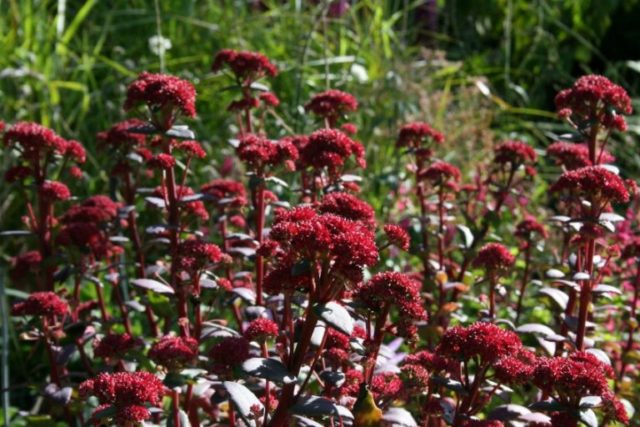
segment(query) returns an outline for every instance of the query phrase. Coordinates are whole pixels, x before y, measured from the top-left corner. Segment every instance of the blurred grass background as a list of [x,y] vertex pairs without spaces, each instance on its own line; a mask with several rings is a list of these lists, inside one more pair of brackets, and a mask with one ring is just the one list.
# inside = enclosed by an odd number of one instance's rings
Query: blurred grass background
[[[331,87],[355,93],[362,107],[355,118],[368,153],[366,199],[383,212],[390,191],[395,188],[404,160],[394,152],[393,143],[400,123],[413,119],[426,120],[448,135],[443,157],[462,166],[465,174],[471,173],[473,161],[486,156],[494,141],[507,137],[524,138],[542,149],[549,141],[548,132],[561,132],[564,127],[555,117],[552,100],[557,90],[569,86],[580,74],[601,73],[627,88],[635,100],[640,90],[640,0],[353,0],[349,1],[127,0],[0,0],[0,118],[8,123],[31,119],[53,128],[65,137],[81,140],[89,150],[85,178],[71,189],[79,197],[108,191],[109,178],[102,162],[108,154],[96,151],[95,134],[125,117],[121,107],[127,85],[142,71],[164,71],[193,81],[198,91],[198,118],[189,123],[210,154],[208,162],[201,162],[190,183],[198,185],[214,177],[216,161],[232,151],[226,140],[233,135],[233,118],[224,111],[232,93],[224,90],[229,80],[210,72],[212,57],[221,48],[258,50],[274,60],[282,72],[269,83],[283,102],[278,115],[295,132],[310,132],[318,125],[300,113],[302,104],[315,92]],[[640,120],[630,118],[630,131],[613,148],[626,176],[640,178],[640,156],[636,150]],[[0,229],[19,229],[24,206],[15,200],[23,195],[13,185],[0,184]],[[18,252],[17,241],[0,241],[0,252],[3,262]],[[160,35],[171,45],[161,58],[149,43]],[[13,378],[29,378],[23,361],[12,360]],[[275,125],[269,129],[271,138],[284,135],[284,127]],[[0,163],[2,173],[11,161],[5,150]],[[533,197],[544,198],[544,191]]]

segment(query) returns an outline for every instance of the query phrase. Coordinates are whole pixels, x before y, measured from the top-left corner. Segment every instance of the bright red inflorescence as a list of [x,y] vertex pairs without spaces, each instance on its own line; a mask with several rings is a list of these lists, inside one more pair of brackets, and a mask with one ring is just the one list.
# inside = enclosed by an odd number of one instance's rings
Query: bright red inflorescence
[[593,121],[607,128],[625,131],[627,127],[623,114],[631,114],[633,110],[631,100],[626,91],[603,76],[595,75],[587,75],[579,78],[572,87],[559,92],[554,100],[560,117],[570,118],[578,124]]
[[238,157],[249,165],[261,171],[267,166],[277,166],[283,164],[289,169],[294,169],[294,163],[298,156],[298,150],[290,141],[283,139],[278,141],[270,140],[263,136],[254,134],[249,134],[242,137],[236,150]]
[[279,328],[276,322],[272,320],[265,318],[259,318],[250,322],[245,331],[244,332],[244,337],[251,341],[259,341],[261,342],[269,338],[273,338],[279,336]]
[[266,92],[259,95],[259,99],[267,106],[276,107],[280,104],[280,100],[278,98],[274,93],[270,92]]
[[437,185],[441,185],[450,180],[457,182],[460,180],[461,174],[458,168],[444,161],[436,161],[424,170],[419,172],[419,177],[432,182]]
[[190,140],[186,140],[188,141],[183,141],[175,145],[175,150],[182,152],[189,157],[203,158],[206,157],[206,153],[200,144],[196,141]]
[[70,248],[74,247],[82,252],[88,249],[96,260],[105,259],[121,253],[123,249],[110,241],[107,233],[103,230],[94,222],[73,222],[64,225],[61,229],[56,238],[56,242],[58,245]]
[[[557,164],[562,166],[568,170],[573,170],[592,165],[589,159],[589,147],[585,144],[580,144],[565,142],[554,142],[548,146],[546,151],[548,155],[555,159]],[[603,154],[597,153],[600,164],[612,163],[616,158],[606,150],[601,153]]]
[[219,207],[239,207],[244,206],[247,202],[246,195],[246,191],[243,184],[237,181],[225,179],[216,179],[200,187],[200,192],[214,199],[214,202],[218,204]]
[[474,267],[481,267],[489,271],[505,270],[514,265],[515,258],[504,245],[497,243],[488,243],[480,249],[473,263]]
[[518,165],[534,163],[537,157],[535,150],[529,145],[522,141],[515,140],[511,140],[500,143],[494,150],[494,161],[499,164],[510,164],[517,167]]
[[173,370],[185,367],[195,361],[198,355],[198,342],[195,338],[189,337],[164,336],[151,347],[148,354],[149,358],[159,365],[163,366],[169,370]]
[[12,263],[12,267],[9,274],[13,281],[18,281],[37,270],[42,261],[42,257],[39,251],[33,251],[25,252],[13,258]]
[[404,250],[408,250],[410,245],[410,237],[406,230],[398,225],[390,224],[385,224],[384,227],[384,231],[386,235],[389,242]]
[[380,313],[394,306],[398,309],[398,334],[403,337],[405,332],[410,332],[412,328],[408,328],[409,325],[417,321],[426,320],[427,316],[420,293],[421,283],[406,274],[395,272],[383,272],[375,275],[367,282],[358,286],[355,293],[355,297],[359,300],[369,309],[376,313]]
[[355,221],[359,221],[371,228],[375,227],[375,214],[373,208],[367,203],[348,193],[340,192],[333,192],[324,197],[318,207],[318,212],[323,213],[330,213]]
[[80,386],[80,395],[84,397],[95,395],[102,404],[95,413],[112,405],[115,410],[114,420],[119,425],[126,425],[139,422],[150,418],[150,413],[145,405],[159,406],[164,392],[164,386],[160,380],[152,374],[147,372],[120,372],[116,373],[102,373],[95,377],[84,382]]
[[22,157],[27,160],[34,161],[38,159],[43,153],[64,155],[67,146],[67,142],[50,129],[33,122],[18,122],[9,128],[4,134],[3,139],[5,146],[10,147],[18,146],[22,152]]
[[523,348],[521,348],[513,354],[502,358],[493,366],[496,378],[499,382],[512,385],[517,384],[522,384],[526,383],[530,380],[533,373],[536,361],[536,356],[531,352]]
[[276,66],[271,63],[267,57],[257,52],[243,51],[239,51],[228,49],[222,49],[215,55],[212,67],[212,71],[217,72],[221,70],[225,65],[229,67],[238,79],[245,83],[249,83],[268,75],[273,77],[277,75],[278,71]]
[[94,356],[104,358],[121,358],[128,352],[136,348],[141,346],[142,343],[140,339],[135,338],[126,333],[120,334],[113,334],[111,333],[100,339],[96,339],[93,343],[94,351]]
[[120,204],[113,201],[107,196],[103,195],[98,195],[88,198],[79,205],[72,206],[60,219],[62,223],[67,224],[77,222],[85,222],[104,223],[113,221],[117,217]]
[[624,203],[629,200],[629,194],[622,179],[614,173],[602,167],[596,166],[589,166],[565,172],[560,177],[550,188],[551,192],[560,191],[568,191],[574,193],[578,193],[588,198],[593,202],[599,204],[600,209],[610,202],[617,202]]
[[612,416],[622,422],[628,422],[627,414],[609,387],[608,380],[614,376],[613,368],[602,362],[592,354],[585,352],[575,352],[566,357],[539,358],[533,372],[533,383],[547,394],[553,396],[562,402],[570,404],[580,402],[580,398],[588,396],[600,396],[603,400],[605,411],[609,411]]
[[531,216],[527,216],[524,220],[517,224],[514,235],[523,239],[527,240],[531,239],[532,235],[536,234],[540,237],[547,238],[547,231],[541,223],[537,221],[535,217]]
[[360,167],[364,168],[366,164],[364,157],[364,147],[359,143],[354,141],[341,131],[334,129],[321,129],[311,134],[306,142],[300,149],[300,163],[304,168],[309,167],[316,169],[328,168],[332,174],[337,172],[344,164],[347,158],[353,155],[357,163]]
[[467,327],[457,326],[448,329],[444,334],[436,350],[437,354],[448,358],[467,361],[475,357],[479,357],[482,364],[486,363],[491,364],[496,362],[501,359],[517,354],[522,348],[522,344],[517,334],[513,332],[501,328],[491,323],[485,322],[477,322]]
[[358,107],[358,103],[354,96],[348,93],[339,90],[331,89],[317,94],[312,97],[310,101],[305,104],[305,110],[311,112],[320,117],[334,120],[348,112],[355,112]]
[[406,147],[414,149],[424,148],[430,142],[434,142],[441,145],[444,141],[444,135],[434,129],[428,124],[421,122],[414,122],[403,125],[400,131],[396,143],[396,147]]
[[55,181],[45,181],[39,189],[40,194],[43,199],[49,203],[66,200],[70,198],[71,194],[69,189],[66,185],[61,182]]
[[217,245],[197,240],[185,240],[179,244],[177,252],[176,265],[178,269],[194,274],[201,270],[209,264],[222,261],[223,253]]
[[[196,113],[195,105],[196,93],[195,89],[191,83],[174,76],[163,74],[156,74],[144,72],[128,87],[127,96],[124,106],[124,110],[130,110],[141,104],[148,106],[152,114],[153,124],[161,130],[168,130],[173,124],[179,113],[188,117],[194,117]],[[155,112],[160,112],[159,116],[155,117]]]
[[250,347],[249,342],[245,337],[226,337],[213,346],[209,352],[209,358],[217,364],[227,367],[235,367],[249,358],[249,351]]
[[86,160],[86,152],[83,146],[80,142],[74,140],[66,141],[64,151],[64,155],[72,158],[75,162],[80,163],[84,163]]
[[362,267],[375,265],[378,258],[378,253],[375,243],[375,237],[370,229],[360,222],[349,220],[334,214],[320,214],[310,207],[298,207],[287,211],[283,211],[278,214],[271,229],[270,238],[279,243],[286,253],[285,259],[280,262],[280,266],[291,265],[296,262],[322,260],[332,260],[331,270],[351,282],[356,283],[362,279]]
[[402,381],[394,372],[385,372],[383,373],[377,374],[372,378],[370,388],[375,400],[378,401],[383,399],[387,400],[391,400],[398,396],[402,389]]
[[167,170],[173,168],[176,164],[176,159],[172,155],[164,153],[159,153],[147,161],[147,165],[151,168],[163,170]]
[[14,316],[47,316],[64,315],[68,312],[69,308],[66,302],[53,292],[34,292],[24,301],[14,304],[11,309],[11,314]]
[[99,133],[97,136],[100,143],[107,145],[115,149],[122,149],[125,151],[131,151],[136,147],[144,145],[146,140],[147,136],[141,133],[133,132],[134,129],[143,127],[147,124],[143,121],[138,119],[128,119],[112,126],[109,130]]

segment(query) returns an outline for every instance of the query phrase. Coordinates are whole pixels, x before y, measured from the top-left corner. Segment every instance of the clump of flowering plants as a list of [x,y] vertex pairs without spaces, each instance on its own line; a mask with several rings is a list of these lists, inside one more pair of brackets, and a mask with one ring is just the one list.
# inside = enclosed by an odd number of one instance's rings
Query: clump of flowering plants
[[[367,201],[366,145],[357,140],[358,128],[346,119],[361,107],[353,94],[334,89],[318,92],[306,102],[308,133],[294,135],[275,111],[281,103],[266,85],[279,71],[269,59],[257,52],[224,50],[214,55],[212,71],[227,74],[237,97],[226,109],[234,118],[236,165],[214,163],[207,155],[217,147],[202,146],[185,122],[196,116],[196,90],[190,82],[172,75],[143,73],[129,85],[124,106],[130,117],[96,136],[114,191],[81,199],[71,196],[86,156],[83,146],[33,122],[3,126],[3,143],[14,164],[4,175],[24,205],[23,230],[3,231],[5,237],[33,235],[10,260],[9,277],[15,292],[10,314],[38,369],[31,388],[39,415],[71,425],[262,426],[316,425],[391,426],[590,426],[632,423],[638,380],[637,307],[640,290],[640,237],[637,230],[637,186],[611,164],[616,159],[606,150],[613,133],[626,131],[624,115],[632,112],[625,90],[601,76],[585,76],[555,98],[559,113],[574,130],[548,146],[547,156],[558,175],[547,183],[535,173],[543,153],[521,139],[497,141],[490,157],[472,168],[446,161],[446,136],[423,121],[399,125],[395,146],[406,167],[397,173],[400,188],[384,218]],[[199,164],[214,164],[214,176],[201,177]],[[548,199],[534,204],[532,194],[548,188]],[[282,127],[277,137],[266,132]]]

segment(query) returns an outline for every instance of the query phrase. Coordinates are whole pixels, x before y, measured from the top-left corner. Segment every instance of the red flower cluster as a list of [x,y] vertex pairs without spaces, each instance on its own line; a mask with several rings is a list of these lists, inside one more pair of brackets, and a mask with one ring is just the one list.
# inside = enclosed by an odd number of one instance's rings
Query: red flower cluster
[[537,221],[533,216],[528,216],[523,220],[517,224],[515,232],[515,236],[519,237],[526,240],[530,240],[533,234],[537,234],[541,237],[546,238],[547,236],[547,232],[543,225]]
[[451,164],[443,161],[436,161],[424,170],[419,172],[419,178],[425,179],[432,182],[435,185],[441,185],[446,184],[449,179],[457,183],[460,180],[461,174],[459,169]]
[[605,412],[609,412],[616,419],[624,423],[629,422],[625,410],[609,388],[608,379],[614,376],[613,368],[599,360],[592,354],[585,352],[575,352],[566,357],[539,358],[533,372],[533,383],[547,394],[552,396],[561,402],[571,405],[580,402],[580,398],[588,396],[598,396],[602,398]]
[[69,199],[71,195],[69,188],[61,182],[55,181],[45,181],[39,189],[40,194],[44,201],[51,203],[57,201],[61,201]]
[[47,316],[64,315],[68,312],[69,308],[66,302],[53,292],[34,292],[24,301],[14,304],[11,309],[11,314],[14,316]]
[[78,222],[82,222],[105,223],[113,221],[117,217],[120,204],[113,201],[107,196],[101,195],[97,195],[89,198],[84,201],[79,205],[75,205],[66,211],[60,219],[62,223],[66,224]]
[[318,212],[323,213],[330,213],[355,221],[361,222],[371,228],[375,228],[375,213],[372,207],[367,203],[348,193],[340,192],[333,192],[324,197],[318,207]]
[[152,114],[151,118],[154,125],[161,130],[168,130],[173,124],[179,113],[192,118],[196,115],[195,105],[196,91],[192,84],[187,81],[174,76],[163,74],[155,74],[144,72],[128,88],[124,109],[128,111],[142,104],[148,106]]
[[179,270],[187,271],[191,274],[195,274],[211,263],[220,262],[223,257],[223,253],[217,245],[197,240],[185,240],[179,244],[177,254],[176,265]]
[[631,100],[626,91],[603,76],[595,75],[588,75],[579,78],[572,87],[559,92],[555,99],[555,103],[561,117],[571,118],[576,123],[594,121],[607,128],[625,131],[627,127],[624,117],[620,114],[632,114]]
[[115,423],[123,426],[149,419],[150,413],[145,404],[156,406],[160,404],[164,389],[162,382],[153,374],[146,372],[119,372],[114,374],[102,373],[95,377],[84,382],[80,386],[80,395],[84,397],[91,395],[97,396],[101,404],[93,415],[109,407],[114,408],[116,412],[114,417]]
[[175,150],[182,152],[189,157],[194,157],[202,159],[206,156],[206,152],[202,147],[197,141],[187,140],[188,141],[183,141],[175,145]]
[[396,147],[406,147],[417,150],[423,148],[430,142],[434,142],[441,145],[444,141],[444,135],[437,131],[427,124],[422,122],[414,122],[403,125],[400,131],[396,143]]
[[485,322],[477,322],[467,327],[458,326],[450,328],[445,332],[440,343],[437,348],[436,353],[448,358],[467,361],[475,357],[479,357],[482,364],[492,364],[506,357],[510,357],[518,353],[522,348],[522,344],[517,334],[513,332],[503,329],[491,323]]
[[403,382],[394,372],[382,372],[384,373],[377,374],[372,378],[370,387],[372,395],[376,401],[385,400],[391,400],[397,397],[402,390]]
[[311,134],[306,142],[300,149],[300,163],[304,168],[309,167],[316,169],[328,168],[330,173],[333,175],[342,167],[349,156],[354,155],[357,163],[360,167],[364,168],[366,164],[364,157],[364,147],[359,143],[354,141],[341,131],[334,129],[321,129]]
[[198,341],[191,337],[186,337],[164,336],[151,347],[148,354],[149,358],[157,364],[165,367],[170,370],[174,370],[188,365],[194,361],[198,355]]
[[386,235],[389,242],[404,250],[408,250],[410,245],[410,237],[408,233],[401,227],[397,225],[391,224],[385,224],[384,227],[384,231]]
[[66,153],[68,142],[56,134],[53,130],[32,122],[18,122],[9,128],[3,136],[3,141],[6,147],[13,147],[17,146],[22,152],[22,157],[26,160],[34,162],[45,154],[52,154],[65,155]]
[[535,163],[537,156],[535,150],[530,146],[524,142],[516,140],[511,140],[500,143],[494,150],[494,161],[499,164],[511,164],[514,168],[520,165],[528,163]]
[[294,170],[294,163],[298,156],[298,150],[289,140],[285,139],[277,141],[270,140],[261,135],[249,134],[242,137],[236,150],[238,157],[252,167],[262,172],[266,166],[270,166],[274,167],[283,164],[290,170]]
[[146,135],[132,131],[132,129],[141,128],[147,124],[143,121],[135,118],[123,121],[116,124],[106,131],[98,133],[97,137],[100,143],[107,145],[114,149],[122,149],[127,152],[137,147],[145,144],[146,139]]
[[56,243],[61,246],[77,248],[82,254],[87,248],[96,260],[109,258],[122,252],[122,248],[114,244],[110,241],[107,233],[103,230],[94,222],[73,222],[64,225],[60,231],[56,238]]
[[245,189],[242,183],[233,180],[223,179],[216,179],[200,187],[200,192],[212,198],[217,205],[222,208],[229,206],[230,207],[239,207],[244,206],[247,202]]
[[363,303],[368,309],[378,313],[387,311],[394,305],[398,310],[398,335],[412,338],[414,331],[413,323],[422,320],[426,320],[427,316],[420,293],[421,283],[406,274],[395,272],[376,273],[368,282],[358,286],[354,296]]
[[358,107],[358,103],[354,96],[348,93],[339,90],[331,89],[317,94],[312,97],[310,101],[305,104],[304,109],[320,117],[334,120],[347,112],[355,112]]
[[280,244],[286,254],[279,265],[284,266],[300,261],[333,260],[331,267],[333,271],[353,282],[361,281],[363,266],[373,266],[377,261],[378,254],[373,233],[362,223],[349,220],[333,214],[320,214],[310,207],[298,207],[288,211],[284,211],[279,213],[271,229],[270,238]]
[[120,359],[128,352],[136,348],[141,346],[142,343],[140,339],[135,338],[126,333],[122,334],[110,334],[106,335],[101,339],[97,339],[93,342],[94,352],[94,356],[109,359],[116,358]]
[[261,342],[269,338],[275,337],[279,335],[279,328],[277,323],[272,320],[265,318],[259,318],[254,320],[249,324],[244,332],[244,336],[247,340],[252,341],[259,341]]
[[515,258],[504,245],[497,243],[489,243],[482,247],[479,251],[473,263],[474,267],[481,267],[489,271],[505,270],[511,267],[515,263]]
[[[554,142],[548,146],[546,151],[548,155],[555,159],[557,164],[562,166],[568,170],[573,170],[592,165],[589,159],[589,147],[585,144],[580,144],[565,142]],[[598,153],[600,163],[606,164],[615,161],[615,157],[607,151],[603,151],[601,155]]]
[[214,345],[209,352],[209,358],[217,364],[229,368],[239,365],[250,357],[249,353],[250,345],[249,341],[243,337],[237,337],[226,337]]
[[147,164],[150,168],[162,170],[167,170],[173,168],[176,164],[176,159],[172,155],[164,153],[159,153],[148,160]]
[[596,166],[588,166],[582,168],[565,172],[560,177],[550,188],[551,192],[568,191],[574,193],[578,193],[590,199],[594,203],[599,204],[600,209],[610,202],[618,202],[623,203],[629,201],[629,194],[622,179],[614,173],[602,167]]
[[276,107],[280,104],[280,100],[278,98],[274,93],[270,92],[266,92],[259,95],[259,99],[267,106]]
[[37,270],[42,261],[42,257],[39,251],[26,251],[12,259],[12,267],[9,273],[11,280],[18,281],[24,278],[29,274]]
[[212,72],[218,72],[226,65],[230,68],[235,75],[237,79],[242,81],[242,83],[249,83],[267,75],[274,77],[278,72],[276,66],[271,63],[267,57],[257,52],[243,51],[239,51],[228,49],[222,49],[215,55],[212,67]]

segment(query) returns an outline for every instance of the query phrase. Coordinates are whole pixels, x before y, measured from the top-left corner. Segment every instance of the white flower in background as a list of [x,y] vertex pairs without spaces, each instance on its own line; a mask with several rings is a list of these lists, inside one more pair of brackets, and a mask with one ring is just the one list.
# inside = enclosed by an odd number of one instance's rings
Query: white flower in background
[[368,73],[365,67],[359,64],[355,63],[353,63],[350,69],[350,72],[352,75],[358,82],[363,83],[367,82],[369,78]]
[[172,45],[171,40],[159,35],[154,36],[150,37],[148,41],[150,50],[156,55],[160,56],[164,54],[167,50],[171,49]]

